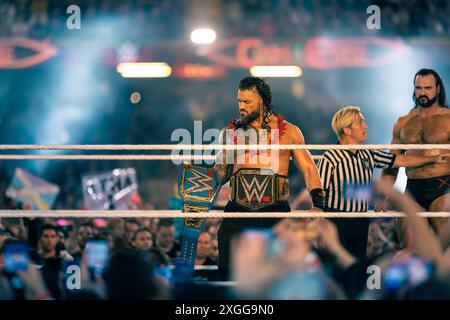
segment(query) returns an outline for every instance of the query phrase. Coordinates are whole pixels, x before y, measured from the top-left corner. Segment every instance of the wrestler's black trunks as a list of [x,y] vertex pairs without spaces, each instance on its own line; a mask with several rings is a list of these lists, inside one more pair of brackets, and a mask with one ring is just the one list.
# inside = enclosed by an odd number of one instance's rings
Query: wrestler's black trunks
[[414,198],[424,209],[428,210],[432,202],[439,197],[445,194],[450,192],[450,174],[445,176],[422,179],[408,179],[407,184],[406,190],[410,192]]

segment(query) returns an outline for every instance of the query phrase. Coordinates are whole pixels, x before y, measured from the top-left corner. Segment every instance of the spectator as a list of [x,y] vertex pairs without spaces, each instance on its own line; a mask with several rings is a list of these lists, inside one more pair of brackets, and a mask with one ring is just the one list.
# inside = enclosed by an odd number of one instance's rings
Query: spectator
[[39,244],[40,248],[39,252],[44,262],[47,260],[55,258],[62,258],[66,260],[73,260],[73,257],[66,251],[62,248],[57,246],[60,244],[60,240],[59,231],[57,227],[53,225],[49,224],[42,226],[40,234],[40,242]]
[[164,218],[166,219],[160,219],[157,226],[156,237],[156,246],[164,252],[172,259],[179,257],[181,248],[180,244],[176,241],[175,236],[175,228],[173,220],[169,218],[170,219]]
[[207,232],[203,231],[200,235],[198,239],[197,251],[197,255],[195,261],[195,265],[217,265],[217,262],[213,260],[210,256],[212,251],[213,239],[211,235]]
[[219,254],[218,245],[218,241],[217,239],[213,239],[212,242],[212,247],[210,255],[210,258],[216,262],[218,261]]
[[61,270],[63,260],[72,261],[73,257],[66,251],[61,246],[60,238],[58,233],[58,229],[55,225],[46,224],[41,227],[39,240],[40,254],[41,255],[43,264],[41,270],[45,284],[52,296],[57,299],[61,299],[61,290],[59,284],[59,273]]
[[167,291],[163,286],[162,282],[158,281],[154,275],[154,266],[137,254],[130,252],[117,252],[111,259],[109,266],[105,271],[104,275],[107,292],[107,298],[114,300],[118,299],[123,300],[135,300],[160,299],[166,297]]
[[206,223],[205,230],[206,231],[211,235],[213,239],[217,239],[218,237],[219,230],[220,226],[222,220],[219,218],[208,218]]
[[94,230],[91,224],[89,223],[85,223],[78,227],[77,234],[77,242],[79,250],[78,252],[75,252],[71,255],[75,258],[81,258],[82,253],[83,253],[86,246],[88,240],[93,239],[94,235]]
[[134,235],[131,240],[131,243],[134,248],[141,250],[148,250],[152,248],[153,244],[153,236],[149,228],[140,228],[135,231]]
[[124,220],[119,218],[113,218],[109,220],[107,224],[107,228],[108,230],[114,238],[124,238],[126,232]]
[[4,218],[2,219],[3,227],[7,232],[8,232],[14,237],[18,239],[23,240],[27,238],[25,228],[23,221],[23,219],[15,218]]
[[125,250],[129,249],[129,244],[126,237],[126,229],[124,220],[119,218],[114,218],[110,220],[109,219],[107,226],[107,228],[112,237],[113,241],[113,246],[112,250],[114,251]]
[[126,219],[125,222],[126,238],[128,242],[131,242],[133,237],[135,233],[140,227],[139,221],[137,219],[133,219],[129,218],[131,219]]

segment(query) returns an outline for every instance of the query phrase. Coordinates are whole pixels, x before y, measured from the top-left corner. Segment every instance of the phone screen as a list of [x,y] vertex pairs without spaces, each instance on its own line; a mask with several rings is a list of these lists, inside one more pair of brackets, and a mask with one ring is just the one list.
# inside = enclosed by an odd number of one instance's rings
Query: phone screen
[[4,254],[3,252],[5,263],[5,269],[7,272],[14,273],[18,271],[25,271],[28,269],[29,261],[29,257],[28,246],[24,243],[6,243],[4,247]]
[[95,276],[100,276],[105,268],[108,261],[108,244],[106,240],[89,240],[87,243],[87,262],[89,270],[94,273]]
[[190,282],[192,278],[192,275],[194,270],[194,266],[190,264],[181,261],[175,260],[174,263],[174,268],[172,272],[171,279],[172,280],[174,284],[185,284]]
[[369,202],[375,199],[376,194],[375,192],[372,184],[364,184],[358,185],[348,183],[344,185],[344,192],[345,198],[349,200],[358,199]]
[[384,281],[387,289],[392,291],[396,290],[405,285],[411,286],[415,286],[427,280],[433,272],[433,266],[430,262],[420,259],[416,257],[412,257],[406,260],[394,263],[387,267],[384,274]]
[[170,284],[172,276],[172,271],[170,267],[170,266],[165,265],[155,266],[154,273],[155,277],[156,277],[162,280],[167,284]]

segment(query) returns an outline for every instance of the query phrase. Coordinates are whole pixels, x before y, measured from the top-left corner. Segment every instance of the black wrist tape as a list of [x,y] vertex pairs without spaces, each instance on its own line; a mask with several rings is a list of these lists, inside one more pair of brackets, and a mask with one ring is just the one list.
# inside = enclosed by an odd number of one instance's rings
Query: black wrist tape
[[312,200],[313,206],[318,208],[323,209],[325,208],[325,193],[323,189],[319,188],[314,188],[316,189],[311,190],[310,193]]

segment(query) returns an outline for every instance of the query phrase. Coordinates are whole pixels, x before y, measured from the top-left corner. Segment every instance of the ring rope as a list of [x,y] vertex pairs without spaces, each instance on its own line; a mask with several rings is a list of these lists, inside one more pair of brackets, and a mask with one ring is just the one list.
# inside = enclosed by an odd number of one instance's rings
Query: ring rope
[[38,145],[25,144],[19,145],[10,144],[0,145],[0,150],[138,150],[142,151],[145,150],[149,151],[154,150],[257,150],[261,149],[268,150],[355,150],[373,150],[377,149],[398,150],[421,150],[450,149],[450,144],[378,144],[356,145],[340,145],[312,144],[308,145],[302,144],[288,144],[282,145],[278,144],[268,145],[267,144],[261,145],[256,144],[246,145],[230,145],[210,144],[206,145],[200,144],[161,144],[145,145],[139,144],[133,145],[125,144],[113,145],[109,144],[101,145]]
[[[194,268],[194,270],[199,271],[205,271],[203,270],[212,271],[216,271],[218,270],[218,266],[216,265],[195,265]],[[174,269],[175,267],[174,265],[170,265],[171,269]]]
[[[191,155],[101,155],[103,154],[97,155],[21,155],[11,154],[5,155],[0,154],[0,160],[151,160],[155,161],[160,160],[183,161],[192,160],[215,161],[217,156]],[[312,155],[313,160],[318,160],[322,157],[318,155]]]
[[[191,212],[187,213],[176,210],[80,210],[0,210],[0,217],[5,218],[32,218],[36,217],[55,218],[65,217],[66,218],[157,218],[251,218],[283,218],[287,217],[292,218],[380,218],[405,217],[405,214],[401,212],[376,212],[372,211],[366,212],[312,212],[299,210],[295,211],[287,212],[226,212],[215,210],[208,212]],[[418,213],[421,217],[450,217],[450,212],[422,212]]]
[[174,160],[172,161],[179,160],[179,161],[186,160],[214,160],[217,158],[214,156],[190,155],[100,155],[34,155],[9,155],[0,155],[0,159],[5,160]]

